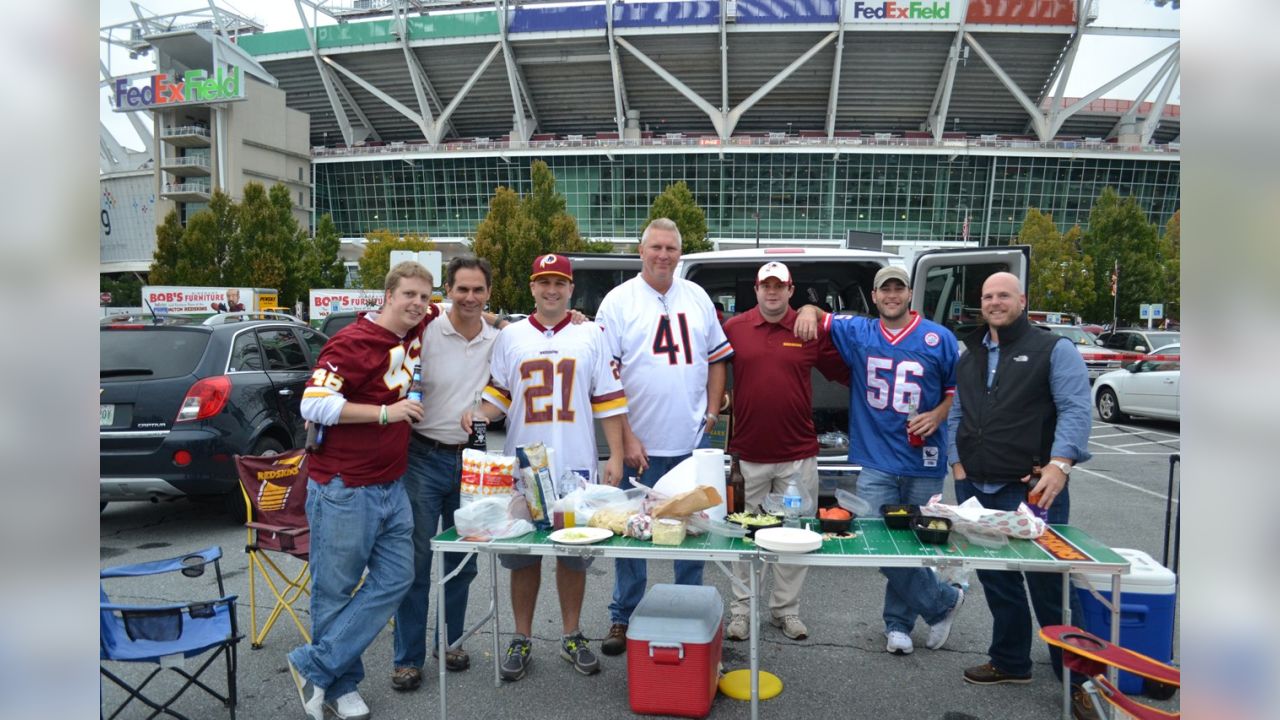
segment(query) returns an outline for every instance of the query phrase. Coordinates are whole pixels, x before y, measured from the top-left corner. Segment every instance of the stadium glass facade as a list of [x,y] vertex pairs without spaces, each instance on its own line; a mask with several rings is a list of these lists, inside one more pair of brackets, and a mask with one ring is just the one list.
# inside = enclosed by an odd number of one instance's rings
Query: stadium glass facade
[[[1000,155],[772,153],[738,154],[651,154],[635,155],[545,155],[584,237],[625,242],[637,237],[653,200],[670,183],[685,180],[707,215],[710,239],[755,238],[757,210],[762,240],[837,240],[848,230],[881,231],[886,241],[952,241],[961,239],[966,215],[970,222],[970,239],[1002,244],[1015,236],[1028,206],[1051,213],[1060,229],[1086,224],[1092,203],[1106,185],[1138,200],[1153,222],[1163,225],[1180,205],[1180,163],[1175,160],[1066,158]],[[353,160],[314,163],[316,214],[331,213],[342,237],[357,237],[378,228],[443,238],[470,237],[486,213],[489,200],[497,185],[528,192],[530,158],[491,157]]]

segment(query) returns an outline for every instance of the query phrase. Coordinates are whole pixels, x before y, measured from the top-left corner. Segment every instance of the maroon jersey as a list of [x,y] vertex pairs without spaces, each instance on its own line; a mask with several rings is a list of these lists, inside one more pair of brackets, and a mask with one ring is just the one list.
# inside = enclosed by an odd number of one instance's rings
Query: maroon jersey
[[[436,307],[431,305],[424,320],[401,337],[364,316],[339,332],[324,346],[305,392],[306,398],[340,393],[348,402],[373,405],[392,405],[406,396],[411,383],[413,369],[419,361],[423,329],[439,315]],[[316,482],[327,483],[337,474],[348,487],[389,483],[398,479],[406,472],[408,443],[412,429],[409,422],[391,423],[385,426],[375,423],[336,424],[326,428],[324,442],[320,451],[309,459],[309,474]]]

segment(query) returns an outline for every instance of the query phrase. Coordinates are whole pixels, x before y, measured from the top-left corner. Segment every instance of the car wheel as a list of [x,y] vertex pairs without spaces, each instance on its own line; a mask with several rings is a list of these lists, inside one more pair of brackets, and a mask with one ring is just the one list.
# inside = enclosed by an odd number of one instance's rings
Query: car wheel
[[1128,420],[1128,416],[1120,410],[1118,400],[1113,390],[1109,387],[1105,387],[1099,390],[1097,398],[1097,408],[1099,416],[1104,422],[1111,423],[1123,422]]

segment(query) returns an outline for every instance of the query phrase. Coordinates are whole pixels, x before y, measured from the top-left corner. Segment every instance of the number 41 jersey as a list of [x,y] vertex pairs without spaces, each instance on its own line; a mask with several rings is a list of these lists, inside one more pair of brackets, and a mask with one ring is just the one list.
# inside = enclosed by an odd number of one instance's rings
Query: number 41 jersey
[[914,401],[920,412],[930,411],[955,391],[958,344],[952,332],[944,327],[920,317],[912,310],[910,323],[894,335],[876,318],[827,315],[823,326],[851,370],[849,460],[873,469],[892,474],[915,477],[944,477],[947,471],[947,441],[945,420],[926,440],[923,447],[913,447],[908,443],[906,426],[910,404]]
[[573,325],[567,317],[553,328],[546,328],[532,315],[503,329],[494,344],[491,360],[491,379],[484,391],[484,399],[500,408],[508,415],[504,454],[515,456],[516,446],[540,442],[556,450],[556,464],[561,469],[589,469],[594,481],[598,464],[593,418],[605,418],[627,412],[627,401],[619,377],[615,374],[601,327],[589,322]]

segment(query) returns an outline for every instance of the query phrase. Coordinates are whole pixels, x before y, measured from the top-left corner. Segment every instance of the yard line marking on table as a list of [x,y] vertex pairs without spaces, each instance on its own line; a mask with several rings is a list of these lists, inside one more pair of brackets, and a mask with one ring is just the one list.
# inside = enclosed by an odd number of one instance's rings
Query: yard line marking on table
[[[1129,483],[1099,472],[1080,466],[1076,466],[1072,472],[1082,472],[1152,496],[1165,501],[1169,500],[1166,495]],[[1174,503],[1179,502],[1175,498]]]

